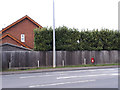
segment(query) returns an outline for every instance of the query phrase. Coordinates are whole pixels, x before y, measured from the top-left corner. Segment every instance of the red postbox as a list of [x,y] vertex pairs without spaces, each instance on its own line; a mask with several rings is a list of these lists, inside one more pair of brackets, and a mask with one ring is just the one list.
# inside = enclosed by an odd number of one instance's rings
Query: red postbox
[[91,63],[94,63],[95,62],[94,58],[91,58]]

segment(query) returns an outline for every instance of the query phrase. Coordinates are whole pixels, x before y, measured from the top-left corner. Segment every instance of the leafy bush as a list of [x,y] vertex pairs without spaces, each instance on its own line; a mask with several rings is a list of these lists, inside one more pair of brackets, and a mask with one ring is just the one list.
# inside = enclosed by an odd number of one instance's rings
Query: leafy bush
[[[73,28],[73,29],[65,27],[64,25],[63,27],[59,27],[55,29],[56,37],[56,50],[72,51],[79,50],[120,50],[120,32],[113,30],[103,29],[99,31],[97,30],[88,31],[90,30],[84,31],[79,32],[77,29]],[[49,28],[41,28],[43,29],[37,28],[35,29],[34,32],[35,35],[34,40],[35,45],[34,50],[41,51],[52,51],[53,47],[53,31],[51,27]]]

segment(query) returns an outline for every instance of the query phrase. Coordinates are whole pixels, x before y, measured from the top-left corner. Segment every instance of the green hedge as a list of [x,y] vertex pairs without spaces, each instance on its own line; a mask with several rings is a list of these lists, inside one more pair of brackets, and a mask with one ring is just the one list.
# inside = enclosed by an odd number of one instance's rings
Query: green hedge
[[[117,31],[113,30],[103,29],[99,31],[98,30],[94,30],[80,31],[80,33],[77,29],[73,28],[73,29],[65,27],[64,25],[63,27],[59,27],[55,29],[56,35],[56,50],[74,51],[79,50],[120,50],[120,33],[116,30]],[[45,28],[39,29],[41,28],[36,28],[34,31],[35,36],[34,39],[34,43],[35,45],[34,50],[41,51],[52,51],[53,47],[53,32],[52,28]]]

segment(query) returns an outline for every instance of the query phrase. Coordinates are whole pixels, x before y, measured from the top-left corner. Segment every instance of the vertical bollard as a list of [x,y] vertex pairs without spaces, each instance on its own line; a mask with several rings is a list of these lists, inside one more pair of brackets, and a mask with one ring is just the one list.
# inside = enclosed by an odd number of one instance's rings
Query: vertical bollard
[[9,62],[9,69],[11,69],[11,62]]
[[38,62],[38,69],[40,65],[39,64],[39,59]]
[[86,58],[84,58],[84,65],[86,65]]
[[9,63],[9,69],[11,69],[11,68],[12,64],[11,66],[12,62],[12,54],[11,52]]
[[62,60],[62,65],[64,68],[64,60]]

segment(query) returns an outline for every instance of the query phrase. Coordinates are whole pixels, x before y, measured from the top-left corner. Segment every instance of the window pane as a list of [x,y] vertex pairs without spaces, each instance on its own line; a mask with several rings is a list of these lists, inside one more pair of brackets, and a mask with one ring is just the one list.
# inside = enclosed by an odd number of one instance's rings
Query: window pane
[[23,34],[21,34],[21,42],[25,42],[25,35]]

